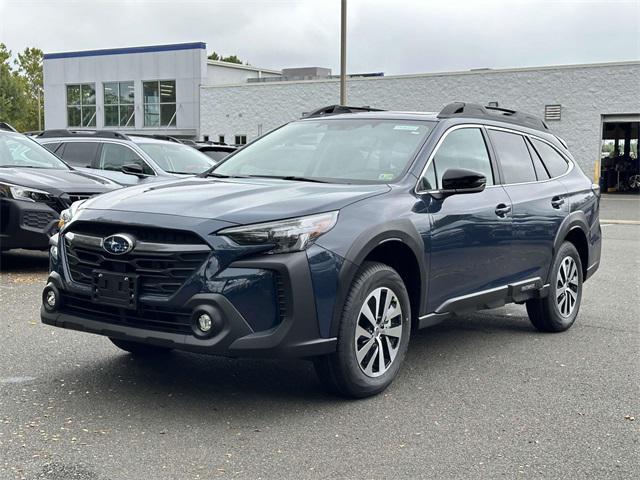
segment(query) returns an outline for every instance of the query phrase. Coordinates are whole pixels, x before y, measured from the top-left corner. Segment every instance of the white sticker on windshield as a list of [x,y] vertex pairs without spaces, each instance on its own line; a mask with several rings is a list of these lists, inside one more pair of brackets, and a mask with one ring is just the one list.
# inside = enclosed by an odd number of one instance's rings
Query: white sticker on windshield
[[420,126],[412,125],[395,125],[394,127],[394,131],[395,130],[416,131],[419,130]]

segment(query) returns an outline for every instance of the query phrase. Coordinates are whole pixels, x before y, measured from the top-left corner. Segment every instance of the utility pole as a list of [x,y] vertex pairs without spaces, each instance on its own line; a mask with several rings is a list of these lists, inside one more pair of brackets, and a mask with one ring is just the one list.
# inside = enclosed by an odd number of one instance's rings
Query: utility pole
[[341,0],[341,42],[340,75],[340,105],[346,105],[347,100],[346,83],[346,44],[347,22],[347,0]]
[[41,92],[39,88],[38,89],[37,105],[38,111],[38,130],[42,131],[42,123],[41,104]]

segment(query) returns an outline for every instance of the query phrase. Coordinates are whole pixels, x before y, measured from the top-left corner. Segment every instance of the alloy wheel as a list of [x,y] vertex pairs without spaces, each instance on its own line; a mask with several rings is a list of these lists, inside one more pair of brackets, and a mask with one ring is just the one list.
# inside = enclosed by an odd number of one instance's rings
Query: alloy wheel
[[565,318],[570,316],[573,312],[577,304],[579,284],[578,268],[575,261],[571,256],[567,256],[562,261],[558,270],[556,288],[556,301],[560,314]]
[[355,330],[355,353],[357,362],[362,372],[369,377],[377,377],[384,374],[391,366],[399,350],[403,331],[403,314],[401,305],[397,296],[390,288],[380,287],[372,291],[365,300],[359,312]]

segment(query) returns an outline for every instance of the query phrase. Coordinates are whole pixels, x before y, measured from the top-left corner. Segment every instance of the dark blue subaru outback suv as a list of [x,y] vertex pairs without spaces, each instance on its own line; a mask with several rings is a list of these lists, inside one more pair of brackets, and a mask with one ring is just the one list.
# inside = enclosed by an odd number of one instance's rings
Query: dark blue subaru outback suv
[[156,354],[175,349],[230,356],[289,356],[313,359],[320,378],[332,391],[360,398],[380,392],[391,383],[402,365],[412,332],[456,315],[516,302],[525,304],[531,323],[542,332],[561,332],[573,325],[581,303],[583,283],[597,270],[600,258],[599,191],[575,163],[564,142],[550,132],[542,120],[520,112],[454,102],[437,114],[394,112],[344,107],[327,107],[277,129],[236,152],[208,172],[197,177],[131,187],[77,203],[62,213],[60,233],[52,238],[48,283],[43,292],[42,321],[46,324],[104,335],[119,347],[134,354]]

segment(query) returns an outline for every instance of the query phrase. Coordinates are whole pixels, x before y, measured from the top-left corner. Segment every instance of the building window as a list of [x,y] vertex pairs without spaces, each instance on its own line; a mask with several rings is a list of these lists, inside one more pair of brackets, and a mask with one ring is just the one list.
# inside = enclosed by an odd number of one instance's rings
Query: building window
[[76,84],[66,86],[66,91],[67,97],[66,101],[67,109],[67,123],[68,127],[96,127],[96,99],[95,84]]
[[549,121],[550,120],[552,121],[557,120],[557,121],[561,120],[561,105],[559,104],[554,104],[552,105],[545,105],[545,120]]
[[104,92],[104,125],[108,127],[135,127],[134,96],[134,84],[132,80],[126,82],[111,82],[103,84]]
[[221,134],[223,135],[218,135],[218,143],[224,144],[225,142],[225,135]]
[[235,135],[235,144],[238,145],[244,145],[247,143],[247,139],[246,135]]
[[176,127],[176,80],[145,81],[143,83],[144,121],[144,126],[149,127],[167,126]]

